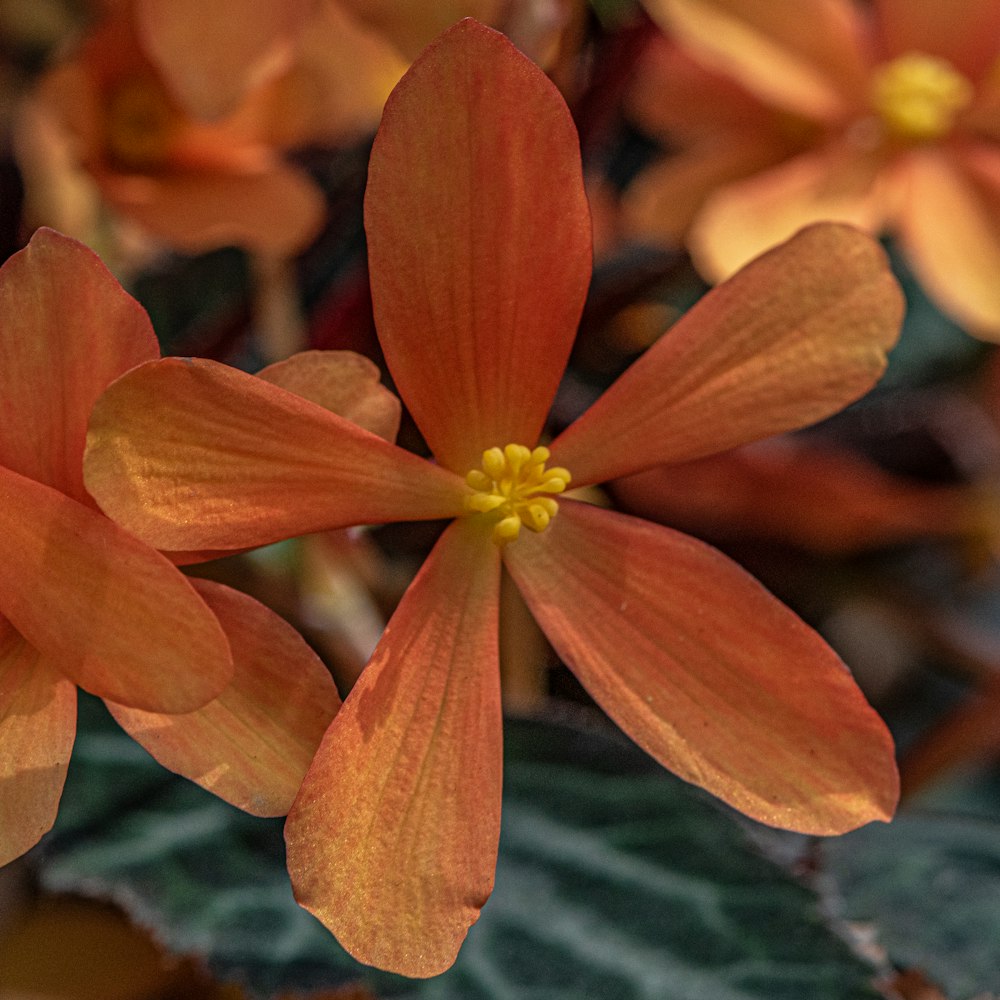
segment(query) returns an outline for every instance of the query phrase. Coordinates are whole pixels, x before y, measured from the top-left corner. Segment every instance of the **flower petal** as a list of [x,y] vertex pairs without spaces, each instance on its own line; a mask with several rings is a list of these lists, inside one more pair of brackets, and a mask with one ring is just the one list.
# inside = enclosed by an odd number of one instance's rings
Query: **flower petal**
[[766,4],[742,0],[644,0],[649,13],[689,51],[708,66],[733,77],[765,101],[799,114],[823,119],[839,115],[864,93],[865,65],[863,54],[860,21],[850,0],[770,0]]
[[819,553],[842,554],[924,538],[960,537],[967,532],[974,505],[973,494],[967,487],[923,483],[894,475],[850,449],[785,436],[686,463],[657,467],[614,482],[612,489],[616,499],[628,512],[712,539],[759,538],[779,540]]
[[688,237],[688,245],[697,268],[713,282],[728,277],[758,255],[794,235],[800,228],[822,221],[838,221],[877,233],[886,219],[890,192],[876,156],[858,152],[846,144],[833,144],[814,152],[804,153],[770,169],[722,187],[704,203]]
[[289,64],[295,39],[313,6],[312,0],[284,0],[278,3],[256,0],[214,0],[209,4],[194,0],[137,0],[135,11],[137,27],[145,51],[169,83],[173,92],[194,116],[207,120],[215,119],[232,110],[247,91],[274,76]]
[[39,229],[26,249],[12,256],[0,269],[0,464],[24,476],[44,483],[85,503],[91,503],[82,485],[82,458],[88,420],[93,403],[110,382],[135,365],[159,356],[158,344],[144,309],[125,292],[91,249],[50,229]]
[[208,580],[191,580],[197,591],[218,619],[229,639],[235,666],[234,678],[220,696],[192,714],[172,715],[149,713],[108,703],[109,710],[126,731],[167,768],[184,775],[239,808],[258,816],[286,815],[326,729],[339,708],[340,699],[328,670],[295,630],[268,608],[244,594]]
[[299,903],[319,918],[353,956],[364,962],[417,978],[434,975],[450,967],[466,934],[492,890],[499,828],[501,789],[501,717],[497,639],[499,551],[477,527],[464,518],[449,527],[402,600],[371,660],[327,733],[287,822],[288,867]]
[[258,173],[180,171],[149,176],[97,173],[97,179],[105,196],[115,207],[181,251],[195,255],[227,244],[272,253],[289,253],[302,248],[316,235],[326,212],[322,192],[303,172],[275,161]]
[[467,487],[456,476],[375,436],[317,406],[263,380],[208,360],[168,358],[142,366],[114,383],[94,407],[85,462],[87,489],[115,520],[160,549],[176,551],[247,548],[318,530],[384,521],[448,517],[462,513]]
[[339,6],[351,11],[362,21],[377,28],[409,59],[413,59],[440,34],[462,18],[471,17],[483,23],[493,23],[507,5],[507,0],[411,0],[404,6],[396,0],[339,0]]
[[897,339],[904,302],[881,249],[873,239],[850,227],[824,223],[805,230],[752,263],[698,302],[585,413],[552,444],[553,461],[570,469],[575,486],[623,476],[659,464],[689,460],[812,423],[840,409],[870,389],[885,368],[887,351]]
[[4,529],[0,534],[0,611],[34,647],[83,689],[124,704],[163,712],[191,712],[219,694],[232,676],[233,667],[228,644],[219,624],[182,574],[165,557],[138,541],[104,516],[51,489],[0,467],[0,508],[4,513]]
[[24,640],[10,624],[0,617],[0,868],[32,847],[54,824],[75,736],[76,722],[76,689],[46,659]]
[[941,308],[962,323],[969,332],[993,341],[1000,339],[1000,153],[980,148],[967,151],[966,171],[958,161],[932,150],[911,154],[900,167],[908,197],[897,222],[900,238],[923,285]]
[[875,0],[874,4],[883,45],[889,57],[916,51],[943,57],[974,79],[988,71],[997,58],[1000,33],[1000,7],[995,0],[950,0],[946,4],[936,0]]
[[390,442],[395,441],[400,425],[401,405],[397,397],[381,383],[379,369],[371,360],[352,351],[324,351],[314,350],[299,353],[268,366],[257,373],[258,377],[319,405]]
[[498,33],[467,19],[443,34],[410,69],[388,101],[372,155],[365,206],[375,319],[385,356],[399,391],[439,461],[460,475],[479,465],[484,449],[512,442],[536,443],[570,350],[591,274],[591,235],[576,133],[565,102],[543,74]]
[[891,737],[834,652],[806,625],[733,562],[701,542],[647,522],[566,500],[549,531],[506,547],[503,560],[556,650],[602,707],[644,749],[679,776],[701,786],[753,818],[776,826],[818,834],[840,833],[874,819],[889,819],[899,793]]

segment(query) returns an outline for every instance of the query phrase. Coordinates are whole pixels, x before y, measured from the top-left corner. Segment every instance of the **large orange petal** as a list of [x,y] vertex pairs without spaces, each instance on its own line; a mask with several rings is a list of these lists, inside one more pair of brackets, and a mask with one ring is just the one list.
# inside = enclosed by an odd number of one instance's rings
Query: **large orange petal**
[[572,471],[574,486],[614,478],[656,465],[693,459],[817,421],[845,406],[871,388],[886,366],[886,351],[896,342],[903,311],[903,298],[877,242],[849,226],[823,224],[811,227],[755,261],[697,303],[576,422],[552,444],[553,460]]
[[699,60],[737,80],[767,102],[793,112],[817,118],[839,117],[863,96],[866,65],[860,22],[851,0],[769,0],[765,3],[742,0],[643,0],[651,15]]
[[0,465],[65,492],[78,501],[90,503],[82,484],[82,459],[87,423],[94,401],[112,380],[137,364],[159,356],[158,344],[145,311],[122,288],[94,253],[81,244],[46,228],[36,232],[27,248],[8,259],[0,272]]
[[370,359],[351,351],[313,351],[302,352],[268,366],[257,373],[258,377],[317,404],[390,442],[394,442],[398,433],[401,416],[401,405],[397,397],[381,383],[379,369]]
[[927,53],[946,58],[965,73],[976,78],[988,71],[997,58],[1000,38],[1000,7],[995,0],[949,0],[948,4],[937,0],[875,0],[874,6],[877,13],[882,42],[889,57],[914,51]]
[[499,828],[501,788],[501,720],[497,631],[499,576],[498,550],[478,527],[463,519],[451,525],[405,595],[372,658],[326,735],[287,822],[288,867],[299,903],[319,918],[351,954],[364,962],[417,978],[434,975],[450,967],[466,934],[492,890]]
[[175,172],[148,176],[101,173],[96,176],[106,198],[118,209],[173,246],[186,253],[202,253],[228,244],[271,253],[290,253],[300,249],[315,236],[324,218],[325,206],[321,192],[303,172],[276,161],[259,173],[215,172]]
[[199,0],[136,0],[135,13],[137,28],[145,51],[163,75],[176,96],[195,117],[212,120],[234,109],[246,92],[286,68],[292,57],[294,44],[315,0],[215,0],[207,4]]
[[199,707],[220,693],[232,676],[233,666],[226,638],[217,621],[182,574],[165,557],[137,540],[104,516],[51,489],[0,467],[0,507],[5,519],[0,538],[0,610],[33,646],[83,689],[121,703],[156,711],[185,712]]
[[[921,281],[938,304],[974,334],[995,341],[1000,340],[1000,158],[1000,153],[981,147],[969,153],[966,168],[943,153],[931,149],[910,155],[900,168],[906,199],[900,210],[897,226],[900,238]],[[973,177],[986,183],[976,184]]]
[[602,707],[638,743],[666,767],[762,822],[804,832],[833,835],[891,815],[899,792],[891,737],[834,652],[806,625],[733,562],[701,542],[651,523],[565,500],[550,530],[506,547],[503,559],[555,649]]
[[248,548],[315,531],[383,521],[441,518],[461,514],[467,489],[458,477],[385,441],[313,403],[238,370],[206,360],[169,358],[139,367],[109,387],[94,408],[85,461],[86,487],[109,515],[157,548],[174,551]]
[[575,129],[563,99],[544,75],[499,34],[473,21],[463,21],[430,46],[400,83],[387,104],[372,156],[365,206],[375,318],[386,359],[400,393],[439,461],[461,475],[479,465],[483,449],[515,441],[535,445],[575,336],[590,274],[591,236]]
[[217,583],[193,579],[194,587],[217,617],[229,638],[235,666],[234,678],[219,697],[195,712],[181,715],[153,714],[108,703],[109,709],[120,724],[163,765],[191,779],[223,799],[254,815],[275,816],[287,814],[325,731],[341,702],[328,670],[298,633],[275,613],[248,596]]
[[75,736],[76,720],[76,689],[39,653],[26,642],[9,623],[0,616],[0,868],[31,848],[54,823]]
[[801,227],[822,221],[839,221],[877,234],[890,211],[888,186],[881,169],[881,161],[874,155],[859,153],[847,143],[834,143],[818,151],[802,154],[774,167],[716,190],[694,221],[687,243],[697,268],[712,282],[726,278],[759,254],[794,235]]

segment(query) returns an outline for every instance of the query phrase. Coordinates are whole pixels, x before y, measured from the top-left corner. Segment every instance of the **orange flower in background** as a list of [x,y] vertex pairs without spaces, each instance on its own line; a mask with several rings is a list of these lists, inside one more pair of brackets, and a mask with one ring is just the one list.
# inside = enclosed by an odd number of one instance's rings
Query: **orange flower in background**
[[634,232],[684,238],[698,267],[716,281],[813,220],[845,220],[873,232],[896,235],[925,287],[943,309],[980,337],[1000,339],[1000,24],[999,0],[873,0],[779,0],[765,5],[744,0],[645,0],[646,7],[671,38],[651,53],[636,85],[635,113],[649,128],[663,133],[678,151],[642,177],[626,195],[626,214]]
[[325,736],[286,825],[289,867],[298,899],[360,960],[416,977],[447,969],[492,889],[500,819],[501,723],[497,639],[501,564],[506,567],[556,650],[603,708],[662,764],[764,822],[823,834],[891,815],[898,790],[890,737],[834,653],[803,623],[720,552],[662,527],[560,496],[565,489],[712,452],[819,419],[866,392],[880,374],[901,320],[901,297],[878,246],[849,226],[816,226],[761,259],[705,298],[572,426],[546,448],[538,439],[573,342],[591,271],[590,227],[575,130],[565,105],[550,82],[500,35],[466,20],[428,47],[390,97],[373,151],[365,204],[373,298],[380,339],[396,384],[437,460],[426,461],[251,377],[216,363],[166,360],[141,366],[113,384],[93,411],[86,462],[88,487],[113,517],[165,548],[238,548],[332,527],[400,520],[453,518],[395,612],[372,659]]
[[34,845],[54,820],[75,735],[76,685],[105,699],[119,722],[161,762],[246,810],[267,816],[286,813],[311,757],[340,701],[325,668],[290,626],[252,599],[213,582],[187,580],[168,558],[129,535],[100,512],[83,486],[82,458],[90,406],[109,382],[133,366],[160,356],[147,316],[87,248],[52,231],[42,230],[0,269],[0,505],[5,529],[0,534],[0,864],[5,864]]
[[[84,39],[76,55],[45,75],[21,131],[21,158],[42,178],[53,172],[48,162],[62,159],[81,165],[96,183],[103,198],[121,214],[183,252],[199,252],[233,243],[254,250],[287,253],[302,248],[318,231],[325,209],[322,193],[304,171],[285,161],[284,151],[292,146],[357,137],[375,126],[385,98],[407,65],[389,45],[331,4],[255,4],[228,2],[204,5],[130,0],[109,5],[107,16]],[[37,212],[52,212],[46,190],[36,192]],[[47,181],[56,190],[62,175]]]

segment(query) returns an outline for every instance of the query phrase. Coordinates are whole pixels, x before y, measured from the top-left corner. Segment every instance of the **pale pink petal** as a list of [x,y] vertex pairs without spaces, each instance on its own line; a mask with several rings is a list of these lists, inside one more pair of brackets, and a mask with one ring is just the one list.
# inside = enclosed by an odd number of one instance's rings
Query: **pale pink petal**
[[751,817],[776,826],[819,834],[840,833],[875,819],[890,819],[899,793],[891,737],[834,652],[813,631],[734,563],[701,542],[647,522],[566,500],[548,531],[513,543],[504,550],[504,562],[556,650],[596,700],[640,746],[680,777],[703,787]]
[[76,688],[50,662],[25,641],[11,625],[0,616],[0,868],[32,847],[54,824],[75,736],[76,722]]
[[234,678],[219,697],[195,712],[181,715],[154,714],[107,703],[116,720],[163,765],[189,778],[230,803],[257,816],[286,815],[326,729],[341,703],[328,670],[296,631],[272,611],[244,594],[210,581],[192,580],[194,587],[218,619],[228,637],[235,666]]
[[645,0],[645,5],[654,18],[702,63],[735,79],[764,100],[792,112],[820,119],[838,118],[853,106],[864,93],[867,61],[861,22],[852,0],[769,0],[765,3],[742,0]]
[[323,408],[263,380],[208,360],[170,358],[139,367],[112,385],[94,407],[85,460],[86,487],[109,516],[160,550],[179,551],[248,548],[315,531],[381,521],[443,518],[463,513],[467,488],[460,478],[367,432]]
[[136,364],[158,357],[159,349],[146,312],[122,288],[94,253],[81,244],[49,229],[40,229],[26,248],[9,259],[0,271],[0,465],[59,490],[86,504],[91,502],[82,486],[82,459],[87,423],[93,403],[110,382]]
[[370,359],[351,351],[323,351],[315,350],[299,353],[268,366],[257,373],[258,377],[317,404],[390,442],[394,442],[398,433],[401,415],[401,403],[382,383],[379,369]]
[[447,969],[492,889],[500,818],[502,737],[497,638],[499,568],[498,549],[476,524],[463,520],[451,524],[400,603],[374,655],[326,735],[287,822],[288,866],[297,900],[324,923],[350,953],[363,962],[409,976],[427,977]]
[[217,621],[183,575],[163,556],[137,540],[104,516],[52,489],[0,467],[0,509],[4,515],[4,528],[0,535],[0,611],[34,647],[84,690],[125,704],[166,713],[192,711],[220,693],[232,676],[233,668],[227,640]]
[[209,4],[198,0],[137,0],[135,7],[136,27],[145,51],[163,75],[175,95],[193,115],[210,121],[234,109],[246,92],[286,69],[293,56],[298,36],[314,6],[314,0],[213,0]]
[[1000,152],[984,146],[968,151],[964,159],[950,158],[946,152],[930,149],[911,154],[900,166],[901,188],[906,192],[896,225],[902,243],[924,287],[943,310],[962,323],[969,332],[994,342],[1000,339]]
[[412,67],[389,99],[372,154],[365,208],[375,318],[386,359],[400,394],[439,461],[462,475],[479,464],[484,449],[513,442],[536,443],[570,350],[590,277],[591,234],[575,129],[566,105],[550,81],[501,35],[469,19],[446,32]]
[[822,224],[809,228],[746,267],[697,303],[552,445],[552,461],[568,468],[576,486],[626,475],[656,465],[689,460],[818,421],[865,394],[885,370],[887,351],[897,339],[903,311],[902,295],[878,243],[856,229],[835,224]]

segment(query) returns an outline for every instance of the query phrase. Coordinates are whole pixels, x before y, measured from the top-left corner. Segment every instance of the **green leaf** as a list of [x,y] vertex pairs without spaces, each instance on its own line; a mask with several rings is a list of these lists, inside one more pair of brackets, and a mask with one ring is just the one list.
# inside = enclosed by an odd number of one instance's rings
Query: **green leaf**
[[[714,802],[666,773],[609,727],[584,720],[509,721],[506,731],[506,788],[496,889],[451,971],[422,983],[373,971],[351,960],[313,918],[294,905],[284,869],[280,822],[257,820],[237,812],[186,781],[169,778],[122,734],[115,734],[92,699],[85,699],[81,731],[57,829],[48,840],[41,871],[42,883],[52,890],[77,891],[117,900],[174,950],[202,954],[220,977],[241,980],[260,994],[362,981],[380,996],[445,1000],[579,1000],[802,1000],[874,1000],[870,969],[823,923],[815,897],[752,847],[742,828]],[[121,745],[119,756],[108,752],[112,741]]]
[[1000,991],[1000,834],[999,818],[926,812],[902,813],[890,826],[874,825],[824,845],[826,868],[833,877],[849,919],[874,924],[878,943],[886,948],[892,961],[901,968],[918,967],[951,996],[964,997]]

